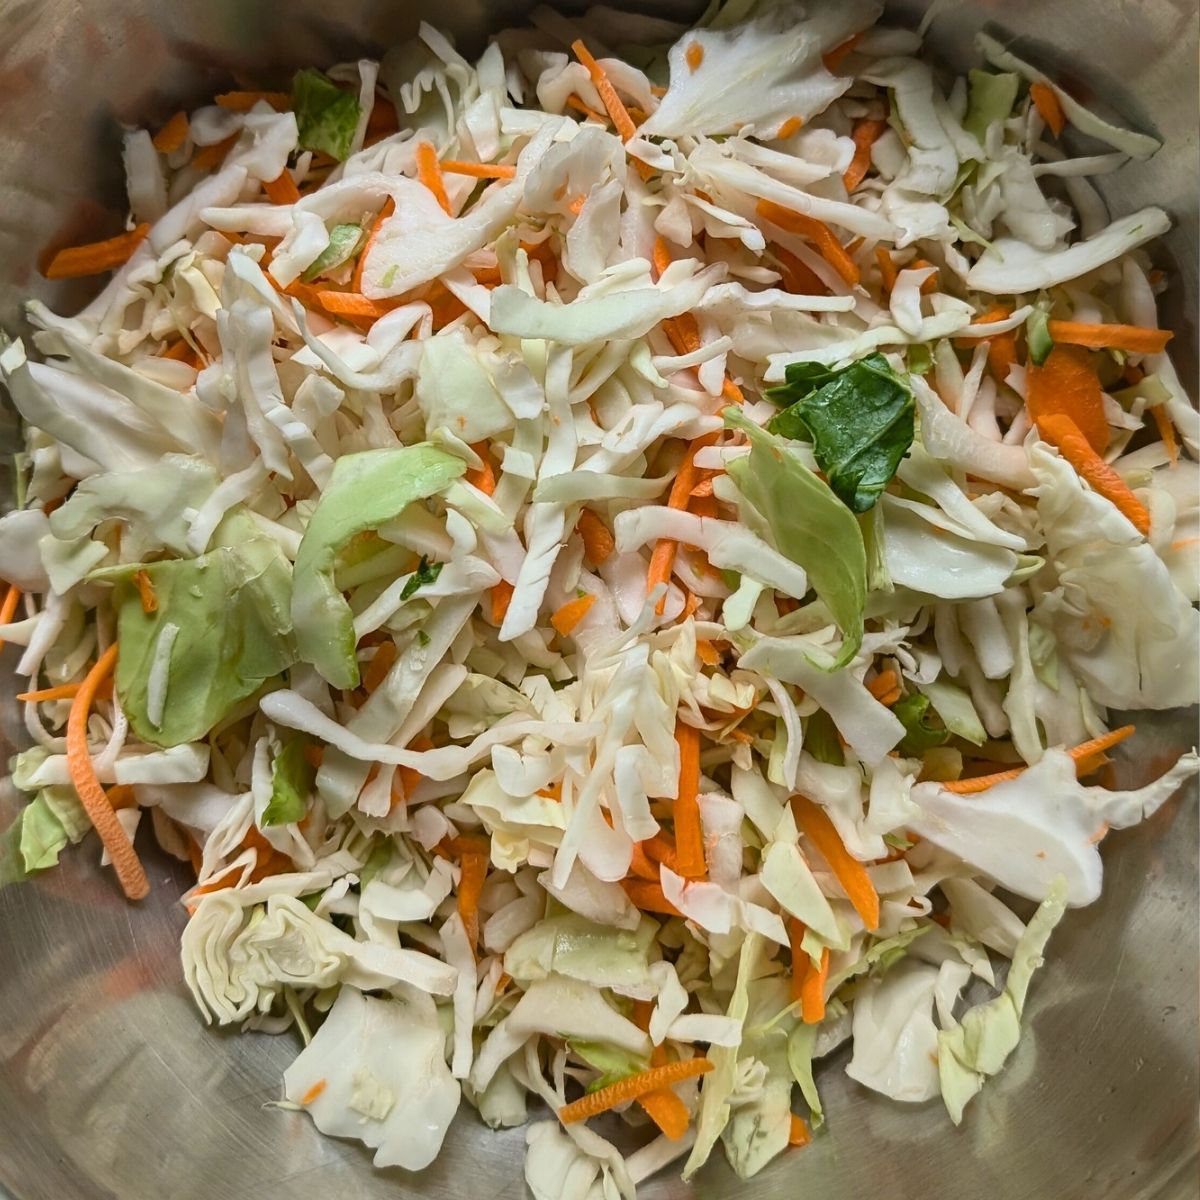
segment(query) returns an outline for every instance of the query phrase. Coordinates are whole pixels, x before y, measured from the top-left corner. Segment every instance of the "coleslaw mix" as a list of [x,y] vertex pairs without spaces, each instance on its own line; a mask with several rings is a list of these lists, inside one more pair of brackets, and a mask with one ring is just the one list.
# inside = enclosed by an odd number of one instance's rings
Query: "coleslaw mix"
[[[678,1159],[689,1178],[720,1144],[745,1179],[825,1121],[813,1064],[847,1041],[850,1078],[902,1103],[942,1096],[953,1121],[1016,1047],[1028,987],[1062,911],[1099,898],[1102,837],[1153,814],[1198,766],[1194,752],[1135,792],[1086,783],[1130,730],[1108,714],[1196,702],[1200,423],[1168,358],[1146,246],[1169,228],[1159,208],[1111,218],[1091,180],[1156,152],[1156,140],[1107,123],[989,36],[966,77],[945,77],[922,58],[918,33],[875,26],[881,5],[727,0],[692,29],[595,6],[575,20],[541,8],[470,62],[430,26],[382,59],[297,74],[291,93],[237,92],[124,141],[131,221],[124,235],[54,256],[51,278],[113,271],[101,294],[73,317],[29,303],[33,349],[6,338],[0,372],[28,428],[17,509],[0,519],[4,640],[18,645],[29,746],[10,767],[29,802],[7,836],[6,879],[48,869],[94,826],[128,896],[149,887],[132,842],[140,823],[196,873],[182,945],[184,976],[206,1020],[275,1032],[295,1027],[305,1047],[284,1075],[285,1099],[327,1134],[364,1141],[378,1166],[426,1167],[464,1100],[493,1128],[527,1122],[529,1187],[537,1198],[633,1196],[640,1181]],[[621,1150],[588,1120],[614,1108],[641,1148]],[[1025,922],[1004,896],[1036,902]]]

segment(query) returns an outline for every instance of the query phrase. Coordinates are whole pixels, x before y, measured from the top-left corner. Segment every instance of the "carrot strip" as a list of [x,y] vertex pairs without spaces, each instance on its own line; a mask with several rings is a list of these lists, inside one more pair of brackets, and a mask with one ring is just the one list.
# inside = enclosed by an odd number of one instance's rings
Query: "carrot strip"
[[[1076,764],[1077,774],[1088,774],[1093,761],[1109,749],[1130,737],[1135,731],[1135,725],[1126,725],[1083,743],[1067,751]],[[998,784],[1018,778],[1027,769],[1022,767],[977,777],[941,783],[941,787],[956,794],[967,795],[980,793]]]
[[1030,85],[1030,96],[1036,108],[1055,137],[1060,136],[1066,124],[1066,117],[1057,93],[1047,83],[1035,82]]
[[496,486],[496,477],[491,461],[487,442],[479,442],[470,447],[481,460],[483,464],[481,468],[470,468],[465,475],[466,480],[481,491],[488,495],[494,494]]
[[705,666],[718,666],[721,660],[720,652],[711,641],[701,639],[696,642],[697,656]]
[[780,245],[773,245],[771,249],[779,268],[785,290],[793,294],[816,295],[828,295],[831,291],[818,276],[799,257]]
[[395,211],[394,199],[389,196],[373,222],[363,247],[359,253],[355,267],[352,275],[351,286],[354,291],[361,293],[364,263],[379,234],[381,228],[384,223]]
[[668,1088],[660,1088],[641,1096],[636,1101],[664,1135],[671,1140],[676,1141],[683,1137],[687,1130],[690,1118],[687,1107],[677,1094]]
[[883,293],[885,297],[890,296],[898,278],[898,270],[889,251],[884,246],[876,246],[874,253],[880,271]]
[[577,526],[583,541],[585,559],[590,566],[596,566],[606,561],[615,552],[615,538],[609,529],[592,510],[585,508],[580,511]]
[[627,1077],[559,1108],[558,1114],[563,1125],[587,1119],[626,1101],[634,1100],[665,1087],[710,1072],[714,1064],[706,1058],[699,1057],[654,1067]]
[[142,222],[132,230],[106,240],[62,249],[55,254],[43,272],[46,279],[60,279],[84,277],[108,271],[125,264],[150,231],[150,224]]
[[[1005,384],[1009,371],[1017,360],[1016,338],[1013,331],[988,337],[988,367],[995,381],[999,384]],[[992,323],[1004,320],[1012,315],[1012,309],[1002,304],[991,309],[978,319],[979,323]]]
[[575,94],[568,96],[566,102],[567,106],[600,123],[607,126],[608,121],[605,115],[592,108]]
[[461,872],[457,896],[458,911],[466,930],[468,939],[473,950],[477,947],[479,935],[479,899],[486,876],[490,856],[486,852],[470,851],[463,854],[461,858]]
[[826,224],[814,218],[794,211],[768,200],[759,200],[756,205],[757,215],[788,231],[803,237],[814,244],[822,256],[849,286],[855,286],[860,280],[860,269]]
[[269,181],[264,181],[263,188],[271,202],[276,205],[293,205],[301,199],[301,194],[290,172],[285,168],[278,177]]
[[[8,588],[3,601],[0,605],[0,624],[6,624],[12,621],[21,595],[21,590],[15,585],[10,584]],[[5,644],[0,641],[0,649]]]
[[313,1084],[303,1095],[300,1100],[300,1105],[305,1106],[310,1105],[323,1094],[327,1087],[327,1081],[324,1079],[320,1079]]
[[788,917],[787,928],[791,958],[790,995],[793,1002],[803,1001],[803,984],[811,963],[809,957],[802,947],[802,942],[806,929],[805,925],[795,917]]
[[1049,334],[1056,344],[1063,343],[1095,349],[1115,349],[1138,354],[1155,354],[1163,352],[1174,335],[1168,330],[1120,324],[1099,324],[1050,319],[1047,323]]
[[875,119],[862,119],[855,123],[852,136],[855,146],[855,152],[850,164],[842,177],[847,192],[852,192],[860,185],[870,169],[872,146],[887,129],[886,121]]
[[641,844],[634,842],[632,856],[628,875],[634,879],[658,884],[660,878],[659,867],[646,853]]
[[148,573],[144,570],[139,570],[133,577],[134,584],[138,592],[143,612],[149,614],[156,612],[158,608],[157,599],[153,583]]
[[1150,412],[1165,448],[1172,467],[1177,467],[1179,458],[1179,448],[1174,426],[1164,404],[1152,406]]
[[581,63],[587,68],[590,77],[622,141],[627,142],[636,134],[636,127],[629,113],[605,72],[581,40],[576,40],[572,45],[572,49]]
[[23,693],[17,695],[16,699],[21,702],[30,702],[41,703],[71,699],[75,697],[81,685],[77,683],[71,683]]
[[822,57],[823,65],[830,71],[834,71],[848,54],[852,52],[867,31],[863,30],[853,35],[827,52]]
[[1074,421],[1066,415],[1055,414],[1037,419],[1039,430],[1045,439],[1055,445],[1083,479],[1097,492],[1117,507],[1143,535],[1148,535],[1150,527],[1150,514],[1117,472],[1096,452]]
[[67,767],[78,797],[110,857],[120,885],[127,898],[138,901],[148,894],[149,884],[141,863],[124,829],[117,820],[113,808],[97,778],[88,747],[87,724],[90,709],[100,685],[113,670],[118,655],[115,642],[105,652],[87,674],[72,702],[67,725]]
[[264,101],[281,113],[292,109],[292,98],[289,93],[254,90],[239,91],[235,90],[219,94],[214,97],[214,103],[218,106],[230,111],[242,113],[248,112],[258,103]]
[[775,136],[776,140],[784,140],[791,137],[801,129],[804,123],[803,118],[793,115],[782,122]]
[[889,668],[877,674],[866,686],[869,692],[876,700],[880,700],[896,688],[901,683],[896,670]]
[[485,179],[511,179],[515,177],[516,171],[515,166],[500,164],[490,164],[453,160],[446,160],[441,163],[441,172]]
[[[693,440],[677,472],[668,500],[668,508],[687,509],[692,491],[699,479],[694,462],[696,453],[703,447],[715,444],[720,433],[714,432]],[[672,574],[677,547],[677,543],[668,539],[659,539],[652,554],[647,579],[647,589],[648,593],[661,583],[668,583]],[[659,615],[663,612],[665,605],[665,594],[657,608]]]
[[446,192],[440,164],[435,147],[429,142],[423,141],[416,147],[416,162],[418,179],[434,196],[443,210],[449,215],[453,215],[449,198]]
[[396,299],[374,300],[359,293],[345,292],[328,289],[318,289],[315,294],[321,306],[331,314],[366,318],[373,321],[394,310],[402,301]]
[[190,131],[190,123],[187,114],[180,110],[172,116],[152,138],[152,143],[157,151],[164,154],[169,154],[179,149],[185,143]]
[[368,695],[374,692],[384,680],[391,669],[398,655],[398,650],[394,641],[388,640],[379,645],[375,653],[362,674],[361,685]]
[[201,170],[210,170],[220,165],[237,140],[239,135],[235,133],[219,142],[198,149],[191,160],[191,165]]
[[803,1147],[811,1143],[811,1135],[807,1123],[797,1115],[793,1114],[790,1117],[788,1141],[788,1145],[794,1147]]
[[879,898],[864,865],[850,855],[825,810],[806,797],[798,795],[792,798],[793,811],[800,829],[819,851],[842,886],[868,930],[874,931],[879,925]]
[[673,916],[682,916],[680,912],[665,896],[660,883],[644,880],[627,878],[621,881],[621,886],[633,904],[641,911]]
[[1109,441],[1109,426],[1104,411],[1101,383],[1087,351],[1075,347],[1055,345],[1041,367],[1030,362],[1026,369],[1027,405],[1030,416],[1040,427],[1047,416],[1059,415],[1069,418],[1084,436],[1091,449],[1098,455],[1103,453]]
[[820,968],[813,969],[810,962],[801,986],[801,1010],[803,1022],[807,1024],[816,1024],[823,1020],[825,1015],[825,1005],[824,990],[828,978],[830,957],[829,947],[822,949]]
[[678,874],[682,874],[675,844],[668,835],[660,831],[652,837],[641,842],[640,846],[646,857],[651,861],[664,866]]
[[492,587],[490,594],[491,618],[492,623],[497,626],[502,625],[514,592],[514,586],[503,579]]
[[565,637],[570,635],[587,614],[595,602],[595,595],[588,594],[575,598],[564,604],[551,615],[551,624],[560,635]]
[[663,236],[656,236],[652,252],[652,264],[656,280],[660,278],[673,261],[669,248]]
[[676,852],[679,864],[678,872],[683,878],[692,880],[703,879],[706,875],[706,864],[698,798],[700,779],[700,730],[677,720],[675,734],[680,756],[678,794],[673,808],[674,816]]
[[688,46],[685,52],[685,61],[689,69],[689,71],[693,73],[699,69],[703,61],[705,52],[704,47],[699,41],[692,41]]

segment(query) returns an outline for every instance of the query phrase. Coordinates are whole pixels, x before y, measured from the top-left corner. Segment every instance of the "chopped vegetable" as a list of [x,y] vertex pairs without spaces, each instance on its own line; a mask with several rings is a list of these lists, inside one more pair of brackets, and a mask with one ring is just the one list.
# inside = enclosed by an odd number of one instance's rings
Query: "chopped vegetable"
[[312,69],[304,69],[295,74],[290,105],[294,110],[298,127],[300,148],[327,154],[337,161],[343,161],[349,153],[361,111],[358,100],[353,94],[338,87],[322,72]]
[[558,1110],[559,1119],[564,1125],[586,1119],[626,1101],[633,1100],[666,1086],[707,1073],[713,1069],[713,1063],[705,1058],[695,1058],[651,1068],[592,1093]]
[[143,222],[129,232],[98,242],[63,249],[54,254],[44,272],[46,279],[76,278],[98,274],[117,268],[125,263],[149,233],[151,227]]

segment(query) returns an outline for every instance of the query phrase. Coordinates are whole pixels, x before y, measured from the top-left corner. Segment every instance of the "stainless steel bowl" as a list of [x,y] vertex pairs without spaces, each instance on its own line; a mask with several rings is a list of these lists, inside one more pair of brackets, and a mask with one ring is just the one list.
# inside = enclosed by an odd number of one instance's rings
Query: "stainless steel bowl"
[[[0,1192],[16,1200],[317,1200],[392,1197],[521,1197],[523,1131],[491,1134],[467,1113],[456,1124],[436,1165],[421,1175],[373,1171],[361,1146],[323,1139],[304,1116],[266,1108],[295,1049],[291,1037],[220,1035],[204,1029],[183,987],[177,957],[184,872],[146,848],[154,892],[133,908],[95,867],[97,848],[88,843],[34,883],[0,889]],[[993,1200],[1124,1200],[1196,1196],[1197,1008],[1197,811],[1194,788],[1143,827],[1108,839],[1103,900],[1065,920],[1034,988],[1022,1047],[954,1130],[938,1104],[902,1108],[865,1091],[844,1077],[836,1058],[823,1073],[830,1131],[803,1152],[785,1155],[748,1187],[715,1162],[690,1189],[668,1174],[643,1190],[649,1198],[817,1195],[832,1200],[885,1193],[897,1200],[986,1196]],[[101,236],[118,228],[123,209],[118,124],[155,122],[232,84],[278,84],[295,68],[381,50],[426,17],[470,43],[532,7],[512,2],[439,4],[304,0],[6,0],[0,9],[0,323],[17,327],[21,299],[36,294],[65,310],[87,297],[83,285],[49,288],[35,272],[38,249],[72,235]],[[1197,0],[981,0],[951,4],[935,21],[929,38],[936,55],[961,67],[973,62],[972,37],[981,26],[1019,37],[1025,52],[1085,97],[1166,138],[1162,153],[1102,180],[1114,211],[1161,203],[1178,223],[1158,252],[1173,278],[1166,309],[1183,378],[1196,380],[1197,140]],[[1123,785],[1144,781],[1196,739],[1195,713],[1146,717],[1116,773]],[[8,700],[0,708],[0,735],[18,745],[17,715]],[[922,0],[897,0],[891,16],[911,24],[926,7]],[[669,0],[637,7],[685,17],[699,6]],[[10,789],[0,793],[0,829],[10,823],[18,805]],[[0,437],[13,438],[11,417],[1,417]]]

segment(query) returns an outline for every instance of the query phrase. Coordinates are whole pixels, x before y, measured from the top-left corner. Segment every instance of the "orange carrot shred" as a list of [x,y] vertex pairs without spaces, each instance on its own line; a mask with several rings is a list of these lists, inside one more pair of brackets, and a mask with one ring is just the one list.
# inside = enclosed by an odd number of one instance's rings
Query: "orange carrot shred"
[[871,150],[873,145],[888,127],[886,121],[875,119],[861,119],[854,124],[853,135],[855,152],[850,164],[843,176],[843,181],[847,192],[853,192],[865,178],[871,166]]
[[755,210],[760,217],[813,243],[822,256],[849,286],[855,286],[860,280],[859,268],[826,224],[814,218],[794,211],[768,200],[758,200]]
[[794,294],[815,295],[828,295],[830,290],[813,270],[797,256],[782,246],[774,245],[771,250],[777,261],[785,290]]
[[198,148],[192,158],[191,165],[200,170],[210,170],[219,166],[238,139],[239,134],[235,133],[219,142]]
[[379,645],[370,661],[362,674],[361,685],[364,691],[369,695],[377,689],[391,669],[398,655],[398,651],[394,641],[388,640]]
[[150,231],[149,223],[141,223],[132,230],[102,241],[62,249],[55,254],[43,272],[47,279],[77,278],[102,273],[123,265],[131,256]]
[[551,624],[560,635],[565,637],[570,635],[591,609],[596,599],[595,595],[587,594],[568,601],[555,611],[551,617]]
[[666,270],[671,264],[672,258],[670,251],[664,238],[658,235],[654,242],[652,253],[652,263],[656,279],[661,277]]
[[868,690],[874,698],[878,700],[892,691],[900,684],[899,676],[895,670],[889,668],[877,674],[866,686]]
[[258,102],[266,102],[281,113],[292,109],[292,97],[290,93],[255,90],[231,91],[216,95],[213,101],[216,105],[230,111],[242,113],[249,112]]
[[784,140],[793,136],[803,127],[804,121],[800,116],[793,115],[782,122],[775,136],[777,140]]
[[515,177],[516,171],[515,166],[500,164],[489,164],[455,160],[446,160],[441,163],[441,172],[485,179],[511,179]]
[[148,894],[149,884],[141,863],[124,829],[118,821],[103,788],[97,778],[88,747],[87,734],[88,716],[99,686],[113,670],[117,657],[117,646],[114,642],[101,656],[86,676],[72,702],[67,725],[67,767],[78,797],[109,855],[123,892],[130,900],[140,900]]
[[1056,344],[1068,344],[1095,349],[1116,349],[1137,354],[1155,354],[1163,352],[1174,335],[1170,330],[1119,324],[1099,324],[1050,319],[1047,323],[1049,335]]
[[582,40],[576,40],[572,45],[572,49],[581,63],[586,67],[593,83],[622,141],[627,142],[636,134],[636,126],[604,70],[590,52]]
[[371,225],[367,238],[360,252],[352,275],[351,286],[355,292],[361,292],[364,265],[368,254],[379,234],[380,229],[384,223],[395,211],[394,199],[389,196]]
[[1109,441],[1109,425],[1105,415],[1101,383],[1087,351],[1076,347],[1055,345],[1041,367],[1029,362],[1026,371],[1027,406],[1030,416],[1040,426],[1046,416],[1059,415],[1068,417],[1085,437],[1092,450],[1099,454],[1103,453]]
[[158,608],[157,599],[153,583],[148,573],[144,569],[136,572],[132,580],[138,592],[143,613],[150,614],[156,612]]
[[461,863],[461,872],[457,896],[458,911],[466,930],[468,939],[473,950],[477,947],[479,935],[479,899],[486,876],[489,860],[489,854],[473,851],[462,854]]
[[[1010,331],[988,337],[988,366],[994,380],[999,384],[1006,384],[1009,371],[1017,360],[1016,338],[1014,332]],[[1004,320],[1013,314],[1009,306],[999,305],[991,309],[978,319],[979,323],[992,323]]]
[[490,596],[491,618],[492,623],[497,626],[502,625],[514,592],[514,586],[503,579],[491,588]]
[[605,115],[592,108],[576,95],[567,96],[566,105],[581,113],[587,117],[607,126],[608,121]]
[[655,883],[659,883],[660,875],[658,866],[647,854],[640,843],[635,842],[633,846],[631,861],[628,875],[635,879]]
[[845,57],[854,50],[867,31],[863,30],[853,35],[827,52],[822,57],[823,65],[830,71],[835,71]]
[[170,154],[179,149],[185,143],[190,131],[190,123],[187,114],[180,110],[172,116],[153,137],[152,142],[157,151],[164,154]]
[[1117,507],[1143,535],[1148,535],[1150,528],[1150,514],[1117,472],[1093,449],[1088,440],[1073,420],[1065,415],[1054,414],[1037,419],[1038,428],[1044,438],[1056,446],[1077,472],[1093,489]]
[[488,444],[484,441],[472,445],[472,449],[481,460],[483,464],[481,468],[470,468],[465,475],[466,480],[481,491],[488,495],[494,494],[496,486],[496,479],[489,452]]
[[806,931],[805,925],[795,917],[788,917],[787,928],[791,958],[790,995],[793,1002],[803,1001],[803,984],[811,963],[809,957],[802,947],[802,941]]
[[1174,426],[1164,404],[1151,406],[1150,412],[1165,448],[1172,467],[1177,467],[1179,459],[1179,448]]
[[[1088,774],[1091,763],[1109,749],[1130,737],[1135,731],[1134,725],[1126,725],[1083,743],[1067,751],[1076,764],[1077,774]],[[943,789],[957,794],[968,795],[980,793],[998,784],[1018,778],[1026,768],[1016,768],[987,775],[940,783]]]
[[23,693],[17,695],[16,699],[21,702],[32,702],[41,703],[73,699],[78,692],[81,685],[77,683],[71,683]]
[[807,1123],[799,1116],[791,1114],[789,1124],[788,1145],[794,1147],[803,1147],[811,1143],[811,1135]]
[[681,874],[678,855],[675,844],[671,837],[661,831],[652,837],[643,841],[639,845],[648,859],[657,864],[661,864],[677,874]]
[[801,986],[801,1010],[803,1022],[807,1024],[816,1024],[823,1020],[825,1015],[825,1004],[824,991],[829,972],[830,952],[828,946],[822,949],[820,968],[813,969],[810,961]]
[[332,289],[318,289],[315,294],[321,306],[330,314],[364,318],[373,321],[392,311],[404,301],[397,299],[374,300],[359,293],[345,292]]
[[708,1058],[693,1058],[650,1068],[626,1077],[607,1087],[602,1088],[560,1108],[558,1114],[563,1125],[587,1119],[626,1101],[635,1100],[647,1094],[690,1078],[709,1073],[713,1068],[713,1064]]
[[721,656],[713,642],[699,638],[696,643],[697,656],[706,666],[717,666],[721,660]]
[[323,1094],[327,1087],[327,1081],[324,1079],[320,1079],[313,1084],[303,1095],[300,1100],[300,1105],[305,1106],[310,1105]]
[[301,198],[301,194],[290,172],[285,168],[278,177],[269,181],[264,181],[263,188],[272,203],[278,205],[291,205],[297,203]]
[[685,60],[690,72],[693,73],[699,69],[703,61],[705,52],[704,47],[700,42],[693,40],[688,46],[685,52]]
[[418,179],[433,195],[443,210],[449,215],[453,215],[449,198],[446,192],[440,164],[435,147],[430,142],[421,141],[416,148],[416,162]]
[[825,810],[806,797],[799,795],[792,797],[792,807],[799,827],[825,859],[831,870],[842,886],[868,930],[874,931],[879,925],[879,898],[864,865],[850,855]]
[[628,878],[621,881],[621,885],[634,906],[641,911],[673,916],[683,915],[666,897],[659,882]]
[[[21,596],[21,590],[14,585],[9,585],[3,601],[0,605],[0,624],[6,624],[11,623]],[[4,642],[0,639],[0,649],[4,647]]]
[[685,879],[696,880],[705,878],[707,871],[698,799],[700,779],[700,730],[677,720],[675,734],[680,756],[680,767],[678,793],[674,806],[675,843],[680,875]]
[[577,526],[583,540],[585,559],[589,565],[596,566],[606,561],[615,552],[615,540],[612,533],[596,514],[585,507],[580,513]]
[[885,297],[890,295],[898,278],[898,271],[889,251],[884,246],[877,246],[874,252],[880,271],[883,290]]
[[1030,96],[1036,108],[1055,137],[1060,136],[1066,124],[1066,117],[1059,98],[1054,89],[1043,82],[1035,82],[1030,85]]
[[672,1141],[678,1141],[686,1133],[690,1119],[690,1115],[684,1102],[676,1093],[668,1088],[660,1088],[639,1097],[637,1102],[664,1135]]

